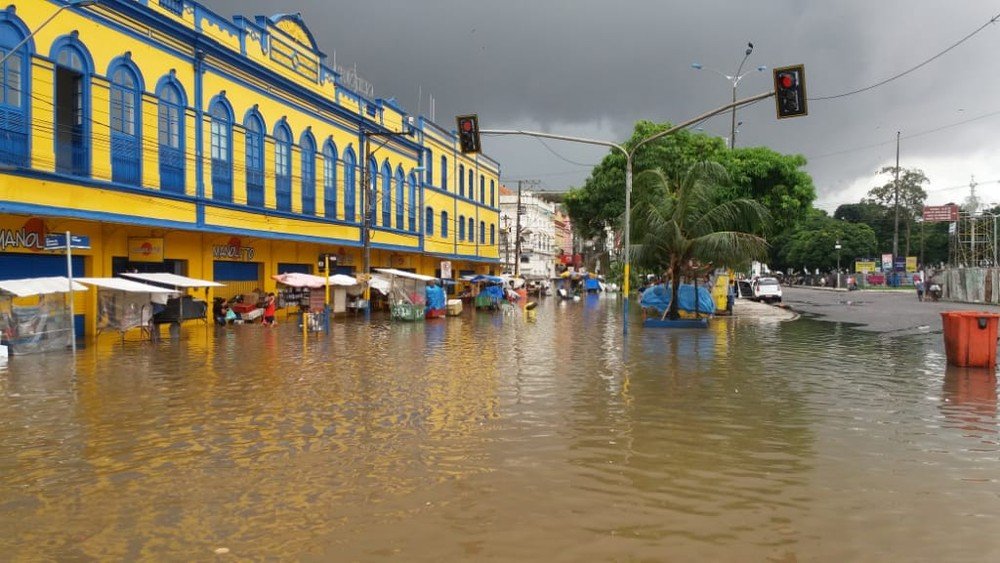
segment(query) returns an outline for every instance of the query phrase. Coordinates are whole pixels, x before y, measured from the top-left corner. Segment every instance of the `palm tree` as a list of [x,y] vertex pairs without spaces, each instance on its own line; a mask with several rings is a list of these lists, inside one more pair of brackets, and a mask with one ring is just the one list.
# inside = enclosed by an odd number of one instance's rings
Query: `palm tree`
[[668,271],[671,279],[671,302],[666,316],[671,319],[679,318],[678,298],[681,275],[692,264],[711,264],[718,267],[734,267],[753,259],[765,259],[768,245],[764,238],[752,233],[759,232],[771,217],[766,208],[755,200],[741,199],[719,202],[716,196],[718,189],[728,183],[728,174],[719,163],[704,161],[690,167],[682,179],[672,183],[660,169],[644,171],[639,177],[650,175],[666,193],[664,198],[642,204],[635,209],[633,223],[638,244],[632,244],[630,250],[637,264],[660,271]]

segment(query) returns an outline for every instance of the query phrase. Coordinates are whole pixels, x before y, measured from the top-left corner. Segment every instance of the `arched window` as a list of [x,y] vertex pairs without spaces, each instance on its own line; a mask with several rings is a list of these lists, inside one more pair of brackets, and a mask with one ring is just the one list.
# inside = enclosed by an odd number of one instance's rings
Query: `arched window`
[[219,98],[211,105],[209,115],[211,119],[210,139],[211,159],[212,196],[214,200],[232,202],[232,110],[226,100]]
[[377,163],[375,159],[371,158],[368,164],[368,188],[362,198],[364,205],[361,212],[362,218],[362,222],[368,221],[370,226],[374,227],[376,223],[376,202],[378,198],[378,193],[377,189],[379,172]]
[[[397,168],[395,180],[396,186],[396,195],[395,208],[396,222],[395,227],[400,230],[405,230],[404,217],[404,205],[405,201],[404,196],[404,174],[402,168]],[[412,199],[410,204],[412,205]]]
[[491,223],[490,226],[490,244],[491,246],[496,244],[496,225]]
[[337,150],[331,139],[325,143],[323,152],[324,162],[324,216],[328,218],[335,219],[337,215]]
[[409,231],[413,232],[417,232],[416,218],[418,203],[416,197],[417,193],[416,188],[416,178],[413,172],[411,172],[407,179],[409,198],[408,214],[409,222]]
[[185,190],[184,117],[186,102],[181,86],[172,77],[162,81],[157,91],[158,105],[158,150],[160,189],[167,192],[183,194]]
[[292,134],[286,123],[282,119],[274,129],[275,150],[276,209],[280,211],[291,211],[291,168]]
[[490,184],[490,205],[491,207],[495,207],[495,180],[491,179]]
[[0,57],[7,57],[0,68],[0,137],[0,163],[13,166],[26,167],[30,166],[29,137],[28,101],[31,95],[29,53],[34,48],[31,41],[19,47],[17,52],[10,54],[13,48],[19,45],[29,33],[21,21],[9,11],[4,11],[0,16]]
[[245,120],[246,144],[245,166],[246,171],[247,205],[256,208],[263,208],[265,204],[264,171],[264,137],[266,129],[264,122],[259,113],[252,111]]
[[353,223],[356,219],[356,158],[352,148],[348,147],[345,151],[344,156],[344,206],[345,220]]
[[480,232],[479,243],[481,244],[485,244],[485,222],[480,221]]
[[141,101],[140,97],[141,85],[138,71],[130,61],[119,59],[112,63],[110,73],[110,112],[112,181],[137,186],[141,185],[140,148],[140,136],[141,132],[140,115]]
[[307,130],[302,136],[300,141],[301,159],[301,212],[306,215],[315,215],[316,197],[316,180],[315,175],[316,149],[316,145],[312,135]]
[[441,170],[440,174],[441,178],[441,189],[448,192],[448,161],[446,156],[442,155],[440,158],[440,166]]
[[465,217],[461,214],[458,219],[458,240],[461,241],[465,239]]
[[432,207],[427,207],[425,217],[425,236],[433,236],[434,232],[434,212]]
[[468,170],[468,193],[467,195],[469,199],[475,199],[474,171],[471,167]]
[[464,165],[459,163],[458,180],[459,178],[459,193],[458,191],[460,197],[464,197],[465,193],[465,184]]
[[433,186],[433,153],[429,150],[427,150],[423,161],[426,162],[426,184]]
[[481,203],[485,204],[486,201],[485,196],[485,176],[480,174],[480,197],[479,199]]
[[90,86],[93,67],[89,53],[75,36],[62,37],[54,43],[52,50],[52,58],[55,62],[55,99],[53,104],[55,116],[55,135],[56,171],[62,173],[83,176],[90,176],[90,137],[91,115]]
[[383,163],[382,170],[382,227],[391,228],[392,224],[392,172],[388,160]]
[[441,237],[446,238],[448,237],[448,214],[446,211],[442,211],[440,221],[441,219],[441,228],[440,226],[441,233]]
[[475,242],[475,225],[473,217],[468,217],[468,224],[467,237],[470,242]]

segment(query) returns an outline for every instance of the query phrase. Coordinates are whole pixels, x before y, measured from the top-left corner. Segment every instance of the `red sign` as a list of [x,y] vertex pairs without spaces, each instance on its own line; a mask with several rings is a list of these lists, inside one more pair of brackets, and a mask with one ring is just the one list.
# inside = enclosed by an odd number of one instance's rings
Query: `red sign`
[[952,222],[958,220],[958,206],[954,204],[940,206],[925,206],[923,209],[923,220],[929,222]]

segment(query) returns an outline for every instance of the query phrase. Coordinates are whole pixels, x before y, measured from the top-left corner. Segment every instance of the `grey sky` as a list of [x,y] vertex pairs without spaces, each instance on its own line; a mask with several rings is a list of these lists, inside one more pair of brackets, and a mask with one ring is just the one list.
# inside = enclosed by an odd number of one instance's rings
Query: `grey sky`
[[[894,162],[896,130],[902,131],[901,166],[922,168],[930,179],[929,204],[961,201],[969,194],[969,178],[975,174],[978,195],[986,202],[1000,202],[1000,134],[1000,75],[994,54],[1000,51],[1000,23],[993,24],[962,45],[906,77],[867,92],[827,101],[814,99],[854,90],[890,77],[937,54],[1000,13],[1000,2],[957,0],[722,1],[470,0],[366,0],[360,3],[319,0],[202,0],[205,5],[224,16],[300,12],[331,62],[353,67],[374,84],[376,97],[396,97],[409,111],[429,114],[428,96],[434,96],[437,122],[451,128],[456,113],[479,113],[481,128],[524,128],[623,141],[637,119],[679,122],[729,102],[732,87],[722,76],[690,68],[694,61],[731,75],[739,64],[748,40],[756,46],[744,69],[752,69],[739,85],[740,98],[770,89],[771,72],[753,72],[758,65],[806,64],[810,116],[776,121],[773,100],[739,111],[738,146],[765,145],[779,151],[805,154],[819,194],[818,206],[832,212],[838,203],[855,202],[871,187],[888,181],[874,172]],[[543,189],[560,190],[583,183],[590,169],[606,152],[597,148],[515,137],[486,137],[484,150],[501,163],[506,184],[521,179],[540,179]],[[730,121],[729,113],[704,123],[705,132],[728,138]],[[927,132],[994,112],[998,114],[934,132]]]

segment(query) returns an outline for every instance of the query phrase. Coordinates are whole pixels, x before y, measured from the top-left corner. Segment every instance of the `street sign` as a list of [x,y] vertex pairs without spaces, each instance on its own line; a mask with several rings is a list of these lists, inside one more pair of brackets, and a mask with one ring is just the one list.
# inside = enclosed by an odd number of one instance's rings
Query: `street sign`
[[[66,233],[47,233],[45,239],[45,247],[47,250],[62,249],[66,248]],[[89,236],[75,235],[70,235],[70,247],[74,249],[91,249]]]

